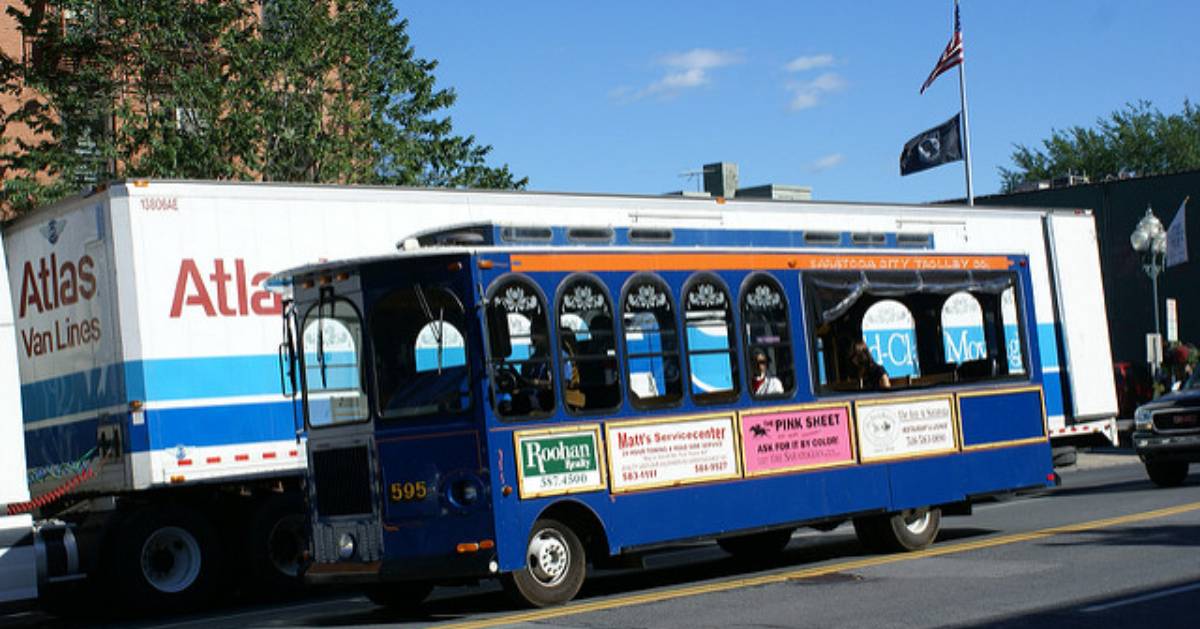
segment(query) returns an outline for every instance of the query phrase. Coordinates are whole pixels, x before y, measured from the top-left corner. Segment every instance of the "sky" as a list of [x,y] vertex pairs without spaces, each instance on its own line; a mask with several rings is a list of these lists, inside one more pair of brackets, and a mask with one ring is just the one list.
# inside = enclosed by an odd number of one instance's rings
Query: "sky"
[[[961,161],[901,178],[898,157],[906,140],[951,118],[960,108],[958,70],[945,73],[922,95],[917,92],[952,35],[952,0],[861,0],[853,2],[751,0],[728,2],[657,0],[470,2],[463,0],[395,0],[418,57],[437,61],[437,86],[456,90],[459,101],[448,111],[456,132],[493,147],[488,164],[505,164],[534,191],[652,194],[699,188],[695,172],[708,162],[736,162],[741,187],[771,183],[812,186],[814,200],[924,202],[965,197],[965,172]],[[976,197],[1001,191],[1000,166],[1010,167],[1014,145],[1037,147],[1056,129],[1090,125],[1130,102],[1146,100],[1165,113],[1181,112],[1185,98],[1200,102],[1200,2],[1187,0],[961,0],[971,153]]]

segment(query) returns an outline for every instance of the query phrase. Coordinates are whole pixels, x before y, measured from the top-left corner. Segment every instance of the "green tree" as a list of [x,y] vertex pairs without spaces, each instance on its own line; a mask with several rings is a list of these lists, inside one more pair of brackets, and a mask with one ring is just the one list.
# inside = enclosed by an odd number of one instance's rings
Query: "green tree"
[[416,57],[403,21],[388,0],[27,0],[24,9],[10,8],[27,43],[24,59],[0,58],[0,86],[13,105],[0,112],[0,131],[28,129],[33,139],[8,139],[0,156],[7,205],[18,210],[34,207],[111,178],[154,177],[521,189],[528,179],[514,177],[507,166],[489,167],[485,161],[492,148],[455,134],[445,110],[456,102],[453,90],[436,88],[435,62]]
[[1144,173],[1159,173],[1200,168],[1200,109],[1185,99],[1182,112],[1168,115],[1154,108],[1146,101],[1138,101],[1097,120],[1095,128],[1073,127],[1066,130],[1053,130],[1050,138],[1043,140],[1041,149],[1017,145],[1011,156],[1014,168],[999,167],[1004,192],[1011,192],[1023,182],[1048,179],[1069,174],[1087,175],[1094,178],[1123,172]]

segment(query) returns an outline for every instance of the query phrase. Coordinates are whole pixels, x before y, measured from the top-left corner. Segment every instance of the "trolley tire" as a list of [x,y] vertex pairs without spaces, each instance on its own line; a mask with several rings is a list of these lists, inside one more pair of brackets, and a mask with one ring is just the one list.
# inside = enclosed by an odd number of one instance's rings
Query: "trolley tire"
[[272,494],[255,507],[250,519],[249,535],[245,548],[250,561],[252,578],[251,589],[264,594],[288,594],[297,592],[302,589],[304,584],[301,573],[302,557],[307,547],[308,529],[303,498],[296,493]]
[[572,529],[557,520],[546,518],[537,520],[534,524],[527,542],[525,566],[502,577],[505,591],[519,604],[537,607],[545,607],[562,604],[571,600],[579,591],[586,575],[586,557],[584,547]]
[[430,595],[434,587],[431,583],[415,581],[417,582],[393,582],[373,584],[363,589],[364,595],[372,602],[393,611],[411,611],[420,606]]
[[717,544],[721,549],[739,559],[759,559],[774,556],[783,551],[791,539],[794,529],[778,529],[767,531],[718,539]]
[[1177,487],[1183,484],[1187,477],[1189,469],[1189,463],[1172,461],[1163,462],[1145,462],[1145,468],[1150,479],[1155,485],[1161,488]]
[[112,533],[114,537],[104,563],[105,582],[111,597],[123,603],[123,610],[152,613],[190,611],[211,602],[220,588],[223,550],[213,527],[205,516],[198,511],[180,506],[162,507],[148,506],[140,509],[127,516]]
[[932,544],[940,529],[941,513],[939,508],[922,508],[902,511],[883,515],[854,518],[854,525],[857,537],[867,549],[878,552],[913,551],[925,548]]

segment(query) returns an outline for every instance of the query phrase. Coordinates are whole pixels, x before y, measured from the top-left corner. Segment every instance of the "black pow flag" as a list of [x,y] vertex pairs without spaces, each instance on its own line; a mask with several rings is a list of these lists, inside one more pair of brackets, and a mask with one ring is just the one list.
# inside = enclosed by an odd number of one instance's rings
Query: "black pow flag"
[[921,171],[946,163],[963,159],[960,140],[960,114],[955,116],[938,126],[920,133],[905,144],[900,158],[900,170],[902,176]]

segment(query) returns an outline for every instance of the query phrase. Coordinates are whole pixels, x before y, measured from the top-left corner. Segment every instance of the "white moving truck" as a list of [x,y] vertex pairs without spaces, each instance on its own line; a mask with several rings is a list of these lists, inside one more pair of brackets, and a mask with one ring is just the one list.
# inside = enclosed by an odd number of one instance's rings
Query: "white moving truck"
[[[0,520],[6,530],[29,531],[32,516],[62,538],[78,540],[78,568],[127,604],[142,608],[181,609],[201,603],[239,574],[253,583],[288,583],[304,547],[300,485],[306,468],[302,431],[281,370],[280,298],[261,285],[272,272],[314,261],[389,253],[409,234],[476,222],[594,226],[697,226],[811,233],[814,246],[919,247],[933,251],[1027,253],[1036,285],[1034,296],[1042,353],[1049,427],[1056,440],[1084,436],[1115,440],[1116,402],[1093,219],[1089,213],[1019,209],[533,193],[169,181],[125,181],[30,213],[2,228],[11,301],[13,329],[3,328],[5,347],[15,346],[20,381],[21,415],[7,393],[0,401],[1,504],[35,500],[26,513]],[[24,535],[3,534],[0,552],[0,588],[6,566],[31,554]],[[11,374],[0,369],[0,387],[14,387]],[[32,592],[32,580],[11,585],[12,591]],[[4,354],[0,366],[11,371],[12,357]]]

